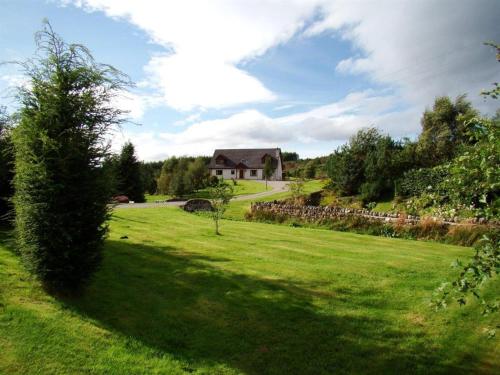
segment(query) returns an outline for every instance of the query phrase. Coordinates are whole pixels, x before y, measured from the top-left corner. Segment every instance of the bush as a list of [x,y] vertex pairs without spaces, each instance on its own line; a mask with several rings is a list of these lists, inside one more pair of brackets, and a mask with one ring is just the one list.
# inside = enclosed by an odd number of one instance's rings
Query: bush
[[398,180],[396,184],[396,195],[403,197],[416,197],[426,192],[435,191],[448,175],[447,169],[443,166],[439,166],[432,168],[427,168],[415,169],[405,172],[401,179]]
[[220,181],[218,177],[213,175],[209,177],[209,186],[214,187],[218,185]]
[[13,134],[15,153],[15,203],[17,243],[23,262],[31,273],[37,276],[45,287],[52,291],[61,293],[74,292],[80,289],[100,264],[102,244],[107,232],[108,204],[110,193],[108,178],[102,164],[107,152],[105,138],[110,126],[122,122],[122,112],[113,108],[111,102],[117,91],[123,89],[127,82],[121,74],[111,67],[97,64],[83,46],[65,44],[47,25],[37,38],[40,53],[45,53],[46,57],[24,64],[26,72],[31,79],[29,88],[21,89],[20,121]]

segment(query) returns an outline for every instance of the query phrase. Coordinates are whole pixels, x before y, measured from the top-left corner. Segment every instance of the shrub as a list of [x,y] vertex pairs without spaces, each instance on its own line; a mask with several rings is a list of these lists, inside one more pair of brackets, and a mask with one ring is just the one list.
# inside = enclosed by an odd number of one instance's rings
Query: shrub
[[219,178],[216,176],[212,175],[211,177],[210,175],[209,182],[209,186],[214,187],[218,185],[219,183]]
[[127,82],[123,75],[110,66],[96,64],[86,48],[78,45],[67,45],[57,36],[48,25],[38,35],[37,42],[40,53],[47,55],[24,64],[27,75],[31,78],[30,87],[20,91],[21,105],[19,123],[13,134],[15,150],[15,203],[17,242],[23,262],[31,273],[37,276],[45,287],[54,292],[74,292],[80,289],[100,264],[102,244],[107,232],[108,204],[110,190],[107,176],[102,164],[107,152],[105,137],[110,127],[121,122],[123,112],[112,107],[111,102],[117,91],[123,89]]
[[448,176],[448,172],[445,166],[439,166],[432,168],[427,168],[415,169],[405,172],[402,178],[397,181],[396,186],[396,195],[403,197],[416,197],[426,192],[431,192],[437,190],[442,181]]

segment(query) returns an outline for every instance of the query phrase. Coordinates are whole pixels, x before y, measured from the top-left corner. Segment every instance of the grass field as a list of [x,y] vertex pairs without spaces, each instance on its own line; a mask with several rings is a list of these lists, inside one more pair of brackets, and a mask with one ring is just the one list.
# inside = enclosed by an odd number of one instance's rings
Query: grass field
[[[55,299],[45,294],[23,271],[4,236],[0,252],[0,373],[31,374],[150,374],[331,374],[354,373],[392,374],[419,373],[423,374],[498,373],[500,362],[498,338],[487,340],[484,330],[499,324],[497,314],[482,318],[476,303],[435,313],[427,307],[432,290],[455,272],[448,267],[454,259],[470,257],[471,249],[426,242],[419,242],[268,224],[223,220],[221,229],[223,236],[213,236],[213,225],[208,219],[172,208],[118,210],[112,219],[110,237],[106,243],[103,265],[83,297],[72,299]],[[499,291],[500,284],[498,279],[485,290],[490,297]]]
[[[258,193],[266,191],[265,183],[249,180],[238,180],[237,185],[233,185],[232,181],[227,181],[227,183],[233,186],[234,191],[233,192],[235,196],[251,194]],[[208,198],[208,189],[202,189],[195,192],[184,197],[184,198],[188,199],[193,198]],[[172,198],[172,196],[166,195],[152,195],[146,194],[146,202],[153,202],[159,200],[164,200]],[[272,189],[269,186],[268,189]]]

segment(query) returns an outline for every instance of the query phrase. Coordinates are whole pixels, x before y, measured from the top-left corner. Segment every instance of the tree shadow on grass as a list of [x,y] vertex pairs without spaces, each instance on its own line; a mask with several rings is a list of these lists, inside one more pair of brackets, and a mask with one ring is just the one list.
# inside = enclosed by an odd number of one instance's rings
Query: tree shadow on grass
[[[78,299],[62,301],[70,308],[97,321],[108,329],[134,338],[155,349],[160,356],[167,353],[189,363],[193,370],[202,365],[224,364],[248,374],[321,374],[344,373],[459,373],[472,369],[458,365],[442,364],[440,353],[426,346],[425,338],[412,338],[411,348],[399,345],[410,333],[402,331],[389,320],[356,316],[346,316],[321,313],[313,304],[314,294],[302,285],[281,280],[265,280],[221,270],[216,264],[229,261],[223,258],[213,258],[182,252],[172,247],[155,247],[117,241],[107,241],[104,264],[84,296]],[[366,290],[362,293],[377,293]]]

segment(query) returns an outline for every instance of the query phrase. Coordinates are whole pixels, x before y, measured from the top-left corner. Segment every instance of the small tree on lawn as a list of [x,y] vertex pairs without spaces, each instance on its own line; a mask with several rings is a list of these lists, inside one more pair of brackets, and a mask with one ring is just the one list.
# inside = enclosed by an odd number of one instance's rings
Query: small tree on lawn
[[233,187],[223,181],[219,181],[219,183],[215,185],[208,188],[209,197],[212,207],[212,211],[209,212],[215,224],[215,231],[216,235],[220,235],[219,228],[219,221],[222,217],[225,211],[230,200],[233,196]]
[[289,188],[292,195],[292,199],[293,199],[295,203],[298,202],[299,198],[304,195],[304,187],[305,183],[303,179],[302,178],[298,178],[298,179],[291,181],[289,185]]
[[263,170],[263,177],[265,178],[266,186],[266,191],[267,189],[267,182],[269,178],[273,175],[275,169],[272,163],[272,161],[271,157],[266,157]]
[[90,53],[84,46],[64,43],[46,22],[44,29],[37,34],[38,55],[35,59],[21,64],[30,80],[30,86],[19,90],[20,102],[19,121],[13,132],[13,140],[15,152],[15,190],[14,201],[18,250],[27,269],[38,278],[47,289],[59,293],[71,293],[80,289],[100,264],[102,244],[107,232],[108,205],[110,194],[110,186],[103,162],[108,153],[109,146],[106,137],[109,130],[123,121],[123,111],[113,108],[111,104],[114,97],[129,84],[127,77],[112,67],[96,63]]

